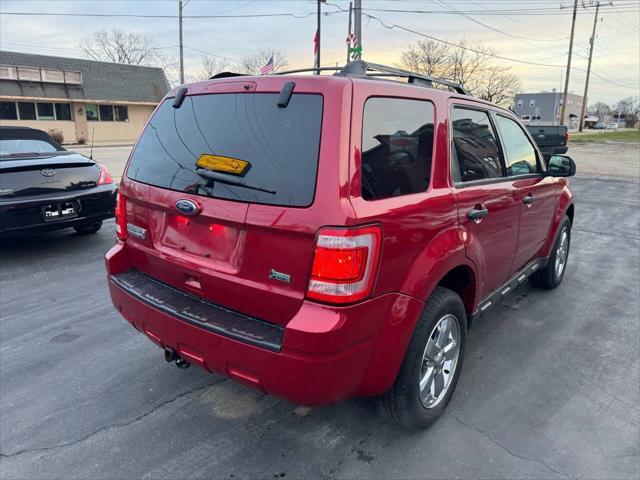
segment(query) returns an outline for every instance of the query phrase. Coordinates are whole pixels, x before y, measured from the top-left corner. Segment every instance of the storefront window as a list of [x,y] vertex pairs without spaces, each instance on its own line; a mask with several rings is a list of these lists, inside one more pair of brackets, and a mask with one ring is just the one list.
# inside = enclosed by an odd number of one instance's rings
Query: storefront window
[[52,103],[37,103],[37,112],[39,120],[55,120],[54,112],[54,108]]
[[98,114],[98,106],[94,104],[87,104],[85,108],[86,110],[86,116],[87,120],[92,121],[96,121],[99,119]]

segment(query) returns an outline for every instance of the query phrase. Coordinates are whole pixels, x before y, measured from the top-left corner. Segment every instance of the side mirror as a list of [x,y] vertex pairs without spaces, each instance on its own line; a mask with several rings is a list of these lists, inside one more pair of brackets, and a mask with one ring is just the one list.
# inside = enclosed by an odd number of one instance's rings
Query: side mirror
[[567,177],[575,175],[576,171],[576,167],[575,163],[569,156],[563,155],[550,155],[547,165],[547,171],[548,175],[556,177]]

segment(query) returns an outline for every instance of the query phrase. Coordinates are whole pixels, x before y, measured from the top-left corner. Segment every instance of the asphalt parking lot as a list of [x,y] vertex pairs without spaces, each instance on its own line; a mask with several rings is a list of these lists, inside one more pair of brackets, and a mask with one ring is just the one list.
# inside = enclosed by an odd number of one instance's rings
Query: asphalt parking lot
[[624,180],[583,176],[571,180],[576,199],[576,216],[568,268],[563,284],[553,292],[537,291],[526,284],[470,330],[464,368],[458,388],[444,416],[428,431],[408,434],[377,414],[373,402],[365,399],[312,410],[306,417],[295,414],[295,406],[194,368],[182,371],[164,362],[161,350],[133,329],[114,310],[108,296],[102,257],[113,243],[116,228],[112,220],[97,235],[81,237],[70,232],[0,242],[0,478],[376,478],[636,478],[640,477],[640,185],[636,178]]

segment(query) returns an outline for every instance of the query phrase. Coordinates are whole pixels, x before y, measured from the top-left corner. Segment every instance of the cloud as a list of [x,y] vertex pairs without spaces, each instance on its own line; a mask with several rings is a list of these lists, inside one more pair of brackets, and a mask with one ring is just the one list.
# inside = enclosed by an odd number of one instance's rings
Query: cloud
[[[482,22],[491,27],[522,38],[513,38],[477,24],[467,18],[457,15],[450,15],[380,12],[369,11],[389,24],[396,23],[439,38],[458,41],[464,38],[471,41],[479,40],[493,47],[503,56],[543,63],[565,65],[568,48],[568,35],[571,16],[558,11],[558,15],[534,16],[475,16]],[[237,59],[257,48],[274,47],[286,53],[293,67],[311,66],[313,61],[313,39],[316,27],[315,14],[305,18],[278,17],[262,18],[230,18],[186,19],[184,23],[184,41],[186,46],[233,59]],[[176,19],[10,16],[0,14],[0,43],[3,49],[64,56],[83,56],[77,45],[80,39],[98,28],[117,27],[153,36],[160,47],[172,47],[160,50],[167,58],[177,58],[178,29]],[[594,69],[608,79],[624,85],[636,86],[636,90],[614,86],[600,78],[592,77],[589,98],[610,102],[638,93],[640,62],[637,14],[625,15],[612,9],[600,8],[604,21],[599,24],[594,57]],[[177,1],[24,1],[2,0],[1,11],[80,13],[121,13],[177,15]],[[313,1],[277,1],[273,0],[235,1],[205,1],[191,0],[185,8],[185,15],[268,13],[314,13],[316,7]],[[401,30],[388,30],[377,21],[363,18],[363,37],[364,59],[393,64],[397,63],[400,51],[421,37]],[[322,42],[323,64],[344,63],[346,55],[347,14],[338,10],[348,8],[347,0],[330,0],[322,9],[328,14],[322,17]],[[549,90],[560,85],[561,67],[539,67],[506,62],[520,77],[525,90]],[[587,46],[592,26],[593,15],[581,12],[577,19],[573,63],[576,68],[586,69]],[[436,3],[399,2],[366,0],[365,8],[438,10]],[[186,71],[200,71],[200,53],[187,48],[185,52]],[[571,90],[581,93],[584,85],[584,73],[577,70],[571,74]],[[525,8],[516,1],[500,3],[499,8]],[[466,10],[476,9],[471,1]]]

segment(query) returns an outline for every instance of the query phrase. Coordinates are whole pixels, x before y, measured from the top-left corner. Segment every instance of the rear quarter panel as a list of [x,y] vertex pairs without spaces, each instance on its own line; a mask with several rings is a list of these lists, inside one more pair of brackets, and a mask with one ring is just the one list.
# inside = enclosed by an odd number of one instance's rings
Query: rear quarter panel
[[[378,223],[382,226],[383,240],[379,268],[374,293],[377,297],[394,291],[413,298],[407,302],[411,314],[404,316],[402,323],[396,324],[388,318],[379,335],[377,349],[372,356],[370,369],[362,385],[363,392],[370,394],[380,393],[391,386],[403,359],[405,351],[425,302],[441,279],[453,268],[464,264],[475,275],[475,268],[465,255],[465,243],[458,225],[458,211],[449,181],[447,117],[447,92],[398,84],[354,80],[354,87],[351,126],[352,134],[349,159],[350,196],[359,224]],[[434,145],[431,169],[431,181],[428,191],[372,201],[362,199],[360,175],[363,114],[365,101],[372,96],[396,97],[431,101],[434,106]],[[476,298],[468,302],[467,309],[471,314]]]
[[548,236],[545,243],[539,253],[539,257],[548,257],[551,253],[557,232],[560,224],[569,209],[573,204],[573,195],[569,188],[569,184],[570,182],[568,178],[557,178],[556,191],[559,197],[552,222],[550,227]]

